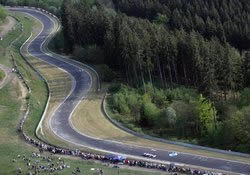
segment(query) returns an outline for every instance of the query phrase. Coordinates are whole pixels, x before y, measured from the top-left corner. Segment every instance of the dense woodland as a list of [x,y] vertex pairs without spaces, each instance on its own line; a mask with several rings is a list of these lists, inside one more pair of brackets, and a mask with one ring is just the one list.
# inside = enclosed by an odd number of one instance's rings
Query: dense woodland
[[49,3],[54,3],[54,13],[60,15],[63,27],[62,32],[58,34],[53,43],[53,49],[75,55],[79,61],[97,65],[102,68],[101,75],[105,81],[115,79],[127,84],[111,88],[112,96],[109,100],[109,107],[115,118],[133,129],[170,139],[185,140],[204,145],[250,153],[250,98],[250,64],[250,0],[244,0],[63,0],[60,8],[61,1],[43,0],[38,1],[32,0],[0,0],[1,3],[26,4],[30,5],[33,3],[40,7],[41,2],[46,8],[50,8]]
[[[250,21],[249,11],[250,5],[248,1],[244,0],[235,1],[231,0],[199,0],[195,1],[187,0],[168,1],[158,0],[145,0],[141,1],[129,0],[113,0],[114,5],[108,6],[113,8],[107,8],[105,1],[89,1],[85,0],[75,1],[64,0],[61,8],[62,14],[63,33],[65,42],[64,51],[70,52],[79,57],[81,61],[93,64],[107,64],[116,74],[123,77],[128,86],[118,87],[109,101],[110,110],[116,119],[133,129],[170,139],[191,140],[195,143],[221,148],[246,152],[250,152],[250,130],[249,126],[250,118],[248,113],[250,101],[244,97],[249,93],[249,69],[248,64],[250,57],[249,51],[250,43],[249,27]],[[60,48],[60,43],[56,46]]]
[[[248,28],[250,19],[247,9],[250,8],[248,1],[231,1],[226,0],[220,1],[221,5],[217,3],[217,0],[204,2],[204,1],[176,1],[180,4],[169,5],[156,0],[152,1],[131,1],[125,0],[117,2],[116,8],[118,12],[106,9],[100,5],[90,1],[87,6],[85,1],[76,2],[64,0],[62,11],[62,19],[64,27],[64,33],[68,40],[70,46],[79,45],[79,46],[92,45],[96,45],[104,52],[105,56],[104,63],[115,69],[123,71],[128,83],[134,87],[144,85],[146,81],[159,81],[161,87],[168,87],[174,84],[179,84],[196,87],[203,93],[211,97],[214,92],[219,93],[225,98],[230,91],[237,91],[248,85],[248,77],[246,73],[246,65],[247,59],[245,51],[249,49],[250,37]],[[201,4],[209,10],[196,10]],[[223,4],[227,4],[229,10],[222,8]],[[182,16],[186,16],[186,23],[181,20]],[[230,26],[237,26],[234,32]],[[181,14],[178,19],[176,19],[176,13]],[[146,18],[147,19],[138,18],[138,16]],[[186,13],[190,13],[189,18]],[[69,51],[74,49],[69,47]],[[126,14],[133,15],[128,17]],[[194,5],[190,2],[196,2]],[[238,38],[237,41],[232,38]],[[216,19],[214,16],[216,12]],[[233,47],[235,44],[237,48]]]

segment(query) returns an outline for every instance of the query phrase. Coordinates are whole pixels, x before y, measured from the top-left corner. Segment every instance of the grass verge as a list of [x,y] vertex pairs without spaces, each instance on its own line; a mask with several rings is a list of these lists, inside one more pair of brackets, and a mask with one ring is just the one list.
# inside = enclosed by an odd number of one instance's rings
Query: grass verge
[[[9,49],[14,56],[14,57],[22,73],[29,84],[32,88],[32,94],[27,98],[23,97],[21,89],[21,85],[20,81],[16,78],[4,88],[0,90],[0,137],[0,164],[2,168],[0,168],[0,174],[9,175],[13,174],[17,174],[17,169],[22,167],[22,174],[28,173],[27,164],[22,158],[18,160],[17,155],[25,156],[31,160],[31,163],[34,163],[37,158],[31,157],[31,153],[37,151],[37,149],[25,143],[19,136],[16,130],[20,119],[20,117],[25,112],[21,109],[23,101],[31,100],[33,113],[28,117],[29,121],[29,125],[33,125],[34,123],[33,129],[36,127],[37,122],[39,118],[40,109],[44,107],[42,104],[42,98],[46,99],[46,89],[44,83],[32,70],[26,63],[19,54],[18,46],[25,40],[25,38],[30,35],[23,34],[23,38],[20,38],[18,42],[12,47],[7,50],[5,57],[1,57],[1,62],[7,63],[7,65],[11,65],[12,58],[10,53],[9,55]],[[105,172],[103,173],[113,175],[117,174],[118,170],[98,163],[69,158],[65,157],[64,159],[66,164],[70,165],[70,168],[64,170],[53,174],[60,174],[65,175],[72,174],[72,172],[76,167],[80,167],[81,172],[84,172],[84,174],[97,174],[96,169],[101,168]],[[122,175],[132,174],[137,175],[148,174],[161,174],[161,173],[137,171],[130,170],[126,169],[121,169],[119,172]],[[27,27],[31,27],[32,23],[28,22],[23,15],[19,14],[18,13],[17,17],[24,20],[20,20],[23,24],[27,23]],[[34,129],[32,132],[32,127],[25,126],[25,130],[34,135]],[[53,162],[56,163],[58,159],[55,157]],[[49,156],[49,154],[44,153],[44,156]],[[95,171],[92,171],[91,168],[95,168]],[[16,162],[11,161],[16,158]],[[42,159],[40,163],[45,163]],[[9,39],[9,43],[13,40]],[[46,173],[38,173],[41,174],[48,174]],[[35,83],[39,83],[36,86]]]
[[[0,166],[5,168],[0,168],[0,174],[9,175],[13,174],[17,174],[17,169],[20,168],[22,169],[22,174],[25,174],[31,171],[28,167],[26,162],[22,160],[23,154],[27,158],[31,160],[31,164],[35,164],[35,161],[40,160],[40,165],[47,165],[49,162],[31,156],[33,152],[39,152],[31,146],[26,144],[23,140],[21,140],[16,130],[17,125],[19,120],[19,116],[21,113],[20,109],[21,105],[21,99],[17,98],[20,94],[17,79],[0,91],[0,121],[0,158]],[[121,175],[125,175],[129,174],[138,175],[160,174],[162,173],[150,172],[143,172],[126,169],[122,169],[120,170],[109,167],[104,164],[96,163],[92,161],[86,161],[78,159],[71,159],[67,157],[63,157],[65,164],[70,165],[70,168],[65,169],[59,172],[52,174],[57,174],[66,175],[71,174],[78,166],[83,174],[97,174],[97,169],[103,169],[104,173],[111,175],[115,175],[119,172]],[[52,163],[56,164],[58,161],[58,157],[52,155],[53,159]],[[51,156],[51,155],[47,153],[43,153],[42,156]],[[48,173],[42,172],[38,174],[46,174]],[[21,158],[16,157],[21,154]],[[15,158],[16,162],[12,162]],[[93,167],[95,170],[91,170]]]
[[5,75],[5,74],[1,69],[0,71],[0,82],[4,79]]
[[[250,163],[250,158],[236,156],[209,151],[194,148],[190,148],[176,145],[153,141],[137,137],[122,130],[113,125],[104,115],[102,111],[102,97],[105,93],[105,87],[104,90],[99,96],[93,95],[88,98],[83,102],[80,103],[78,108],[75,111],[71,119],[74,126],[78,131],[91,136],[96,137],[107,140],[112,140],[119,141],[126,144],[131,144],[141,146],[146,146],[154,148],[159,149],[164,149],[172,151],[182,152],[204,156],[219,158],[236,161],[240,161]],[[113,113],[109,113],[111,115]],[[107,109],[108,112],[110,111]],[[104,85],[107,86],[109,85]]]

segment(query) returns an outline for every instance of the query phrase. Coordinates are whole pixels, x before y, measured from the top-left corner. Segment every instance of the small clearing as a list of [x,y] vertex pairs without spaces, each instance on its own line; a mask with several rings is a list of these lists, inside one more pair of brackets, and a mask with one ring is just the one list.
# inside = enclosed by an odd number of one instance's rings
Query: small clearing
[[10,30],[12,30],[16,23],[16,21],[13,17],[9,16],[7,16],[6,22],[0,26],[0,37],[4,37]]
[[13,77],[11,74],[11,72],[10,68],[9,68],[6,66],[0,64],[0,72],[1,70],[4,74],[4,76],[2,80],[0,80],[0,89],[4,87]]

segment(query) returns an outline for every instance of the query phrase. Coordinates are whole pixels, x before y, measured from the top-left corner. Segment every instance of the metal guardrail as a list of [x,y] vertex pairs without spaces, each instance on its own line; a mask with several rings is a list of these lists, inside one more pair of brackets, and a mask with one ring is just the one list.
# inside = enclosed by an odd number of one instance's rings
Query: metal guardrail
[[250,154],[247,154],[238,152],[222,150],[219,149],[202,146],[191,144],[181,142],[177,142],[163,139],[140,133],[134,131],[124,126],[120,123],[113,119],[112,118],[108,113],[106,109],[107,107],[106,101],[107,95],[106,93],[105,95],[102,102],[102,110],[106,118],[114,125],[122,130],[135,136],[150,140],[164,143],[187,147],[189,148],[198,149],[215,152],[225,154],[239,156],[243,157],[250,158]]

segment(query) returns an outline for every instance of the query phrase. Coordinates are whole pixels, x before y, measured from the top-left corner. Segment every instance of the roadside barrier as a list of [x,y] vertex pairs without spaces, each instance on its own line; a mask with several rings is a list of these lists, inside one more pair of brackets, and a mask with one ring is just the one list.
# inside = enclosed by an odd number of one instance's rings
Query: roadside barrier
[[[174,163],[170,164],[157,163],[148,161],[137,160],[131,159],[126,159],[121,162],[114,161],[106,158],[105,154],[97,154],[83,151],[76,149],[70,149],[59,147],[55,145],[53,145],[44,141],[34,139],[28,136],[29,135],[25,132],[23,128],[25,121],[27,118],[29,114],[30,110],[30,104],[28,103],[27,105],[25,114],[21,120],[18,127],[18,131],[24,140],[28,143],[38,148],[40,152],[47,151],[54,154],[67,155],[73,156],[75,157],[79,157],[86,160],[97,160],[107,162],[114,164],[118,163],[130,166],[134,166],[153,169],[156,169],[168,172],[175,173],[181,173],[199,175],[222,175],[222,173],[217,173],[209,171],[195,169],[187,167],[176,166]],[[14,67],[15,65],[16,72],[20,78],[21,79],[23,79],[24,84],[28,91],[31,92],[31,89],[25,80],[23,76],[19,71],[17,66],[14,61]],[[38,10],[48,13],[49,12],[44,11],[39,8]],[[25,58],[24,58],[29,65],[34,69]],[[35,71],[44,79],[36,69]],[[27,8],[33,8],[31,7],[24,7]]]

